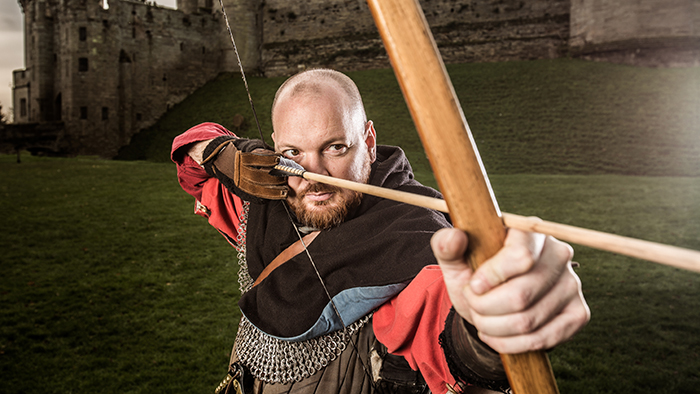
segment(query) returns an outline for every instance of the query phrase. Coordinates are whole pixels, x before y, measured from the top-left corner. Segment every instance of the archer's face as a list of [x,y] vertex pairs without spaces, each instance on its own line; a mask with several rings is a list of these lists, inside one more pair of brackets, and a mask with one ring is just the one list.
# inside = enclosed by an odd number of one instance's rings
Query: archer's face
[[[362,117],[354,116],[340,104],[342,100],[337,93],[331,91],[322,97],[299,96],[281,100],[276,106],[273,126],[274,134],[275,150],[287,158],[293,160],[311,172],[364,183],[369,179],[370,166],[375,157],[376,134],[371,122],[363,123]],[[342,222],[349,209],[359,204],[361,196],[356,192],[310,181],[297,177],[291,177],[287,179],[291,190],[288,201],[302,223],[321,228],[329,228]]]

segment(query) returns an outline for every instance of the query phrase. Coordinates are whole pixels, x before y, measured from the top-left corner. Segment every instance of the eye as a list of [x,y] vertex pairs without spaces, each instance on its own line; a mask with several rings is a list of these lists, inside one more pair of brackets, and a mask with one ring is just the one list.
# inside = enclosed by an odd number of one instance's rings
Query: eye
[[348,148],[346,145],[342,144],[331,144],[326,150],[332,154],[337,155],[345,154],[343,153],[347,152]]
[[283,151],[282,150],[282,155],[286,157],[286,158],[293,159],[298,157],[300,153],[298,149],[288,149]]

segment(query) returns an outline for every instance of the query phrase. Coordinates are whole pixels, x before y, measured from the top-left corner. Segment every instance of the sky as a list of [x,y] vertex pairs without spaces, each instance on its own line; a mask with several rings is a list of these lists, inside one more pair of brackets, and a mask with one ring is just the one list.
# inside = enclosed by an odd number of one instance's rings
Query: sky
[[2,111],[7,120],[12,101],[11,89],[12,83],[12,71],[16,69],[20,69],[24,67],[23,35],[23,16],[18,2],[13,0],[0,0],[0,105],[2,105]]
[[[24,59],[23,15],[18,1],[14,0],[0,0],[0,103],[5,119],[9,119],[10,110],[12,106],[12,70],[25,68]],[[156,0],[157,4],[173,8],[175,8],[176,0]]]

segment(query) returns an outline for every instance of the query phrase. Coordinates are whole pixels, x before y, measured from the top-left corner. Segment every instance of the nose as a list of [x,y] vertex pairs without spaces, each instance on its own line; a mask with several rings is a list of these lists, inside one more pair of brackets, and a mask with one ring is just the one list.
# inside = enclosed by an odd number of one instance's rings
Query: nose
[[327,170],[322,155],[314,153],[307,153],[299,164],[303,166],[307,171],[319,174],[326,175],[330,175]]

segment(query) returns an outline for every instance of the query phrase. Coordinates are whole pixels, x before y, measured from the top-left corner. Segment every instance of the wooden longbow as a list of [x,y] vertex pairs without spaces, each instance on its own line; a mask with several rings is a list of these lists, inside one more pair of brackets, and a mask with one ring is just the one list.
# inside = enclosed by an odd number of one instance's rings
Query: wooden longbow
[[[473,267],[477,267],[502,247],[506,232],[499,209],[465,118],[418,0],[367,0],[390,59],[398,81],[427,154],[440,189],[446,201],[455,227],[465,230],[469,237],[469,260]],[[511,387],[516,394],[546,394],[559,392],[548,358],[543,351],[518,354],[502,354],[501,356]]]

